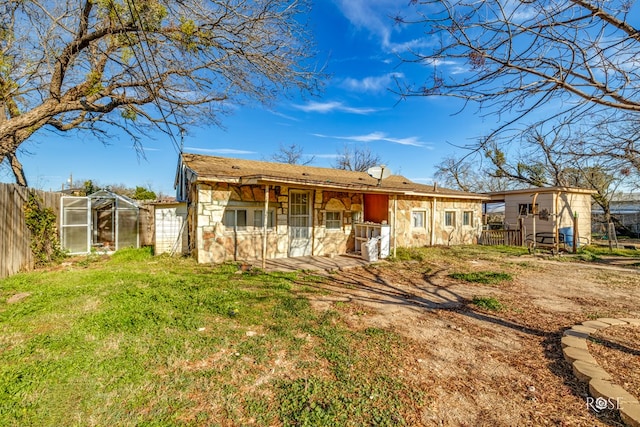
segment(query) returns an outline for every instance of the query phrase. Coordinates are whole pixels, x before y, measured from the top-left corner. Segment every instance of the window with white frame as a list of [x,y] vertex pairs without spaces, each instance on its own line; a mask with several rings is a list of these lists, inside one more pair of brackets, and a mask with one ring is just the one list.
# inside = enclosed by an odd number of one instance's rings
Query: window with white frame
[[455,227],[456,223],[456,212],[454,211],[445,211],[444,214],[444,223],[445,227]]
[[247,225],[247,209],[231,209],[227,208],[224,213],[223,222],[224,226],[229,228],[236,229],[245,229]]
[[325,225],[326,229],[332,229],[334,230],[342,228],[342,212],[338,211],[325,211]]
[[[259,228],[263,228],[264,210],[262,209],[254,209],[253,212],[253,226]],[[267,210],[267,228],[273,228],[274,220],[275,215],[274,210]]]
[[465,211],[463,212],[462,225],[465,226],[472,226],[473,224],[473,211]]
[[426,219],[427,215],[425,210],[413,210],[411,213],[411,227],[414,228],[426,228]]

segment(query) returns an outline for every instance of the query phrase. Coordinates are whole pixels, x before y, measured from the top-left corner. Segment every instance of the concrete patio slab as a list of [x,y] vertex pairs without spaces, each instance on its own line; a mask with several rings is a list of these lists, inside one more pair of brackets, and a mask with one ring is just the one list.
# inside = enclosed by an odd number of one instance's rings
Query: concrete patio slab
[[[337,255],[332,257],[326,256],[310,256],[270,259],[266,261],[265,271],[270,272],[280,271],[281,272],[291,272],[300,270],[324,272],[341,271],[352,268],[365,266],[372,263],[358,256],[346,255]],[[262,268],[262,261],[253,261],[252,266],[258,268]],[[378,260],[377,262],[387,262]]]

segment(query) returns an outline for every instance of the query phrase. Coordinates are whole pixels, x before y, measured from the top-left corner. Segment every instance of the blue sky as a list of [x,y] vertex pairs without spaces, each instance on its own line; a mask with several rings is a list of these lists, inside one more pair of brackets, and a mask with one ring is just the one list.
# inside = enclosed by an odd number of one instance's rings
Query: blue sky
[[[433,183],[434,166],[445,156],[458,150],[452,145],[467,145],[496,126],[495,118],[480,119],[472,105],[460,113],[461,103],[449,98],[414,98],[402,101],[391,91],[394,76],[420,83],[428,74],[430,69],[417,65],[401,64],[397,55],[409,48],[424,47],[427,40],[418,26],[396,27],[390,17],[402,12],[409,1],[387,0],[319,0],[314,3],[310,19],[319,54],[318,62],[326,62],[326,72],[331,76],[321,96],[278,100],[270,109],[255,104],[237,107],[232,115],[221,118],[224,129],[213,127],[196,128],[184,136],[184,150],[188,152],[267,161],[280,147],[295,144],[307,155],[316,157],[312,165],[330,167],[345,144],[371,148],[393,172],[418,182]],[[169,137],[159,133],[144,140],[146,159],[140,159],[126,135],[106,146],[89,134],[62,136],[49,132],[41,132],[22,147],[29,152],[20,154],[30,186],[47,190],[59,190],[72,174],[74,181],[91,179],[101,185],[122,184],[132,187],[140,185],[168,195],[174,195],[173,182],[178,156]],[[13,177],[1,170],[0,180],[11,182]]]

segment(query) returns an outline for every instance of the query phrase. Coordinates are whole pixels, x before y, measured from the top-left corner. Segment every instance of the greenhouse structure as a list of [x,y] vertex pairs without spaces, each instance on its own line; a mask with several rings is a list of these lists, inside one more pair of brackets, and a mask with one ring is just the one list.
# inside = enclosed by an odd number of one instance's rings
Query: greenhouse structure
[[123,248],[130,247],[138,248],[140,244],[139,231],[139,207],[135,201],[103,189],[86,197],[64,196],[61,201],[61,220],[60,231],[62,248],[72,254],[82,254],[97,251],[109,253]]

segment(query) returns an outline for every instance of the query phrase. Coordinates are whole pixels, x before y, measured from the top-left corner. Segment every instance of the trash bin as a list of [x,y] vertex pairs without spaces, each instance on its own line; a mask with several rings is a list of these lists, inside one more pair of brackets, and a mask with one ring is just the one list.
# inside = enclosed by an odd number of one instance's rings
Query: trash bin
[[378,238],[370,238],[367,242],[363,244],[362,255],[365,260],[372,262],[378,261]]
[[[568,247],[572,247],[574,238],[573,233],[573,227],[561,227],[560,229],[559,227],[559,232],[563,237],[564,242]],[[577,242],[577,246],[579,246],[579,242]],[[561,240],[562,242],[562,238],[561,236]]]

